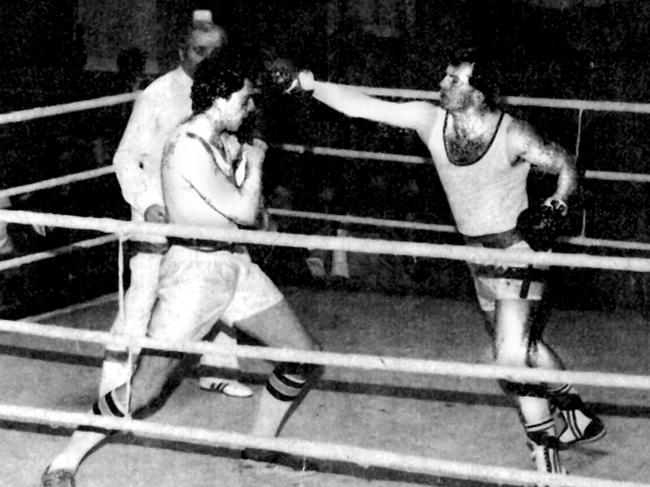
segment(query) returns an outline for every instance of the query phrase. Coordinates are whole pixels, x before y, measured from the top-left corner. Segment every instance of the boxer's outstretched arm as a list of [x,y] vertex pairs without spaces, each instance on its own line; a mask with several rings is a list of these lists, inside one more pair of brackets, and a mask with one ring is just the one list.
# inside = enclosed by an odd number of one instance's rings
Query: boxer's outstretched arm
[[298,76],[299,86],[306,91],[311,91],[316,99],[336,110],[350,117],[361,118],[402,128],[414,129],[421,134],[429,134],[435,120],[436,110],[434,106],[427,102],[420,101],[402,102],[392,102],[369,96],[357,89],[338,84],[315,80],[312,73],[308,71],[301,71]]

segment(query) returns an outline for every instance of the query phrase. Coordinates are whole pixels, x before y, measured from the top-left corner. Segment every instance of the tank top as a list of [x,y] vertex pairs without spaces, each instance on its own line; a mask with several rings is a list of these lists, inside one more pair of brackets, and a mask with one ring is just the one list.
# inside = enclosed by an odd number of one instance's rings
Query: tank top
[[458,231],[467,236],[476,236],[502,232],[515,228],[518,214],[528,206],[526,183],[529,170],[529,164],[512,165],[507,155],[506,132],[513,118],[507,114],[503,114],[499,122],[493,139],[484,154],[474,163],[462,166],[452,163],[449,159],[444,141],[444,130],[447,112],[438,108],[438,113],[427,144],[449,203]]

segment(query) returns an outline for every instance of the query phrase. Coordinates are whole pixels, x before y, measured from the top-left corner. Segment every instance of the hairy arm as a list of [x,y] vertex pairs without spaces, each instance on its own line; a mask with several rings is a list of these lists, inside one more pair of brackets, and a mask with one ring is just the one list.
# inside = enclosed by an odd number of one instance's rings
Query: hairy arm
[[527,123],[516,119],[508,128],[508,149],[511,161],[529,163],[544,172],[558,175],[556,190],[547,200],[559,200],[566,203],[569,198],[578,186],[578,174],[576,169],[575,158],[562,147],[555,143],[546,141]]
[[361,118],[398,127],[416,130],[423,137],[427,137],[435,120],[436,111],[434,106],[429,103],[421,101],[406,102],[402,103],[388,101],[369,96],[357,89],[334,83],[316,81],[310,72],[302,72],[299,76],[299,82],[303,89],[313,92],[313,97],[336,110],[350,117]]

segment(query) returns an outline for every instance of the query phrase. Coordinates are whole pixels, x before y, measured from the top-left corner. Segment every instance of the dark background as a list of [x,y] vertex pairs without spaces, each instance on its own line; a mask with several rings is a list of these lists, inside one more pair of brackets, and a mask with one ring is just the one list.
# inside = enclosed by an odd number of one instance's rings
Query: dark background
[[[174,66],[177,60],[176,40],[193,8],[211,8],[215,21],[225,26],[233,43],[252,53],[266,48],[316,72],[320,77],[358,85],[436,90],[450,52],[465,44],[490,45],[498,55],[505,95],[638,102],[650,102],[650,1],[367,0],[202,2],[186,0],[146,1],[147,22],[117,22],[109,29],[89,15],[110,7],[130,19],[144,7],[144,0],[110,3],[93,0],[5,0],[0,3],[2,70],[0,74],[0,105],[3,112],[130,91],[129,77],[115,69],[117,55],[126,49],[139,48],[147,60],[147,80]],[[299,156],[273,150],[266,165],[265,188],[268,198],[279,184],[291,190],[294,209],[443,223],[451,222],[445,199],[432,167]],[[126,105],[0,127],[2,188],[109,164],[131,108]],[[115,251],[111,249],[23,268],[5,275],[3,307],[13,310],[37,310],[115,289]],[[411,133],[341,117],[306,98],[296,97],[275,107],[278,122],[271,135],[272,141],[426,155],[425,148]],[[648,184],[587,181],[572,203],[572,220],[565,234],[648,242]],[[584,112],[578,163],[581,169],[648,173],[650,168],[649,115]],[[640,274],[557,269],[556,299],[561,305],[602,308],[647,306],[648,278]],[[471,287],[462,263],[419,260],[414,267],[397,258],[385,258],[381,265],[390,270],[355,284],[390,292],[422,292],[471,298]],[[13,199],[13,207],[60,213],[129,218],[113,176]],[[533,122],[544,134],[575,151],[578,121],[575,110],[515,108],[511,111]],[[52,230],[45,239],[14,227],[21,254],[90,237],[87,233]],[[347,228],[356,235],[455,242],[452,236]],[[285,230],[330,234],[337,228],[320,224],[297,225],[284,221]],[[533,176],[532,198],[542,198],[554,182]],[[107,70],[86,69],[99,54]],[[640,253],[589,249],[591,253],[636,255]],[[281,265],[274,278],[295,281]],[[584,252],[584,248],[567,247],[560,250]],[[301,261],[303,255],[284,256]]]

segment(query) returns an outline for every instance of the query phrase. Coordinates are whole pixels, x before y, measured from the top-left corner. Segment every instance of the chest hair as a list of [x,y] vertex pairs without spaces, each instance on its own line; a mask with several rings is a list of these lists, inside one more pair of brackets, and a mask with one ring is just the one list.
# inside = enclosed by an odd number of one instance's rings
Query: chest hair
[[457,127],[449,118],[447,121],[444,137],[448,156],[451,162],[457,165],[469,165],[478,161],[487,151],[494,137],[495,133],[498,128],[498,118],[478,128],[478,130],[467,130],[461,127]]

